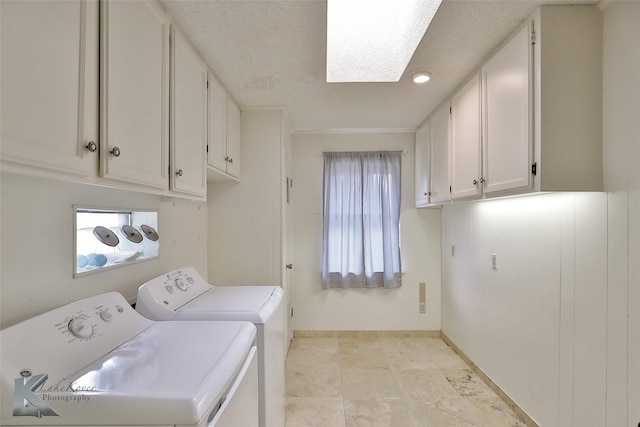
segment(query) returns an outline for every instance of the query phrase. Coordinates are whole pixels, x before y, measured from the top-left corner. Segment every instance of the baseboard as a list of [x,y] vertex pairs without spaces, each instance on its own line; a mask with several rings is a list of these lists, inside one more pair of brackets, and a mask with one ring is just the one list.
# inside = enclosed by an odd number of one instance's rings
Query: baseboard
[[539,425],[518,405],[496,384],[474,363],[468,358],[466,354],[462,351],[443,333],[441,333],[441,337],[445,343],[450,346],[453,351],[471,368],[473,372],[485,382],[529,427],[539,427]]
[[441,331],[437,330],[417,330],[413,331],[409,330],[396,330],[374,331],[344,330],[294,330],[293,334],[294,338],[371,338],[394,337],[404,337],[411,338],[416,337],[437,338],[441,338]]

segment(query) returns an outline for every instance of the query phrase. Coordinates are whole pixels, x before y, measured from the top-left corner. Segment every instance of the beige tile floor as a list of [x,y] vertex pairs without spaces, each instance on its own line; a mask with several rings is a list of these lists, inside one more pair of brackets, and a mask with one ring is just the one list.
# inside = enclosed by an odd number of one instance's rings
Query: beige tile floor
[[294,338],[286,362],[286,427],[360,427],[395,426],[402,427],[525,426],[523,421],[439,338],[413,337],[386,337],[367,336],[342,338]]

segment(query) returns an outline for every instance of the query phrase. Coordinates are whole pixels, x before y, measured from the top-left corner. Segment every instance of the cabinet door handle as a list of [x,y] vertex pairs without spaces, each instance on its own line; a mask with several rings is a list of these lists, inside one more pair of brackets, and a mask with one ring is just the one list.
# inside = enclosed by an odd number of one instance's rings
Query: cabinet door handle
[[177,175],[181,177],[183,176],[183,171],[182,169],[178,169],[176,172],[176,176]]
[[291,270],[293,267],[293,265],[291,264],[286,264],[286,269],[287,269]]
[[229,158],[229,163],[233,163],[233,158]]
[[86,145],[86,149],[91,152],[93,152],[97,151],[97,145],[95,141],[91,141]]
[[121,153],[121,150],[116,146],[115,145],[111,151],[111,154],[115,157],[119,157]]
[[485,181],[486,180],[482,177],[481,176],[480,183],[484,183]]
[[229,162],[230,159],[227,155],[224,160],[226,161],[224,162]]
[[473,185],[475,186],[479,183],[478,182],[475,178],[473,181]]

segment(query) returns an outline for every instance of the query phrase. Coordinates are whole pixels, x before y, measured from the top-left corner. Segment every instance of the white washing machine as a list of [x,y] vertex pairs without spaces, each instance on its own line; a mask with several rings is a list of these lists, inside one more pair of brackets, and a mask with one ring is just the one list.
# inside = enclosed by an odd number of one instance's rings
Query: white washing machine
[[213,286],[205,281],[193,267],[187,267],[160,276],[149,281],[139,287],[136,305],[136,310],[148,318],[156,320],[204,320],[249,321],[255,324],[257,328],[259,389],[259,415],[260,427],[283,427],[285,422],[285,318],[282,289],[277,286]]
[[4,329],[0,332],[1,354],[1,426],[150,426],[245,427],[258,425],[258,404],[257,363],[255,341],[256,327],[248,322],[158,322],[147,319],[136,312],[118,292],[110,292],[66,305]]

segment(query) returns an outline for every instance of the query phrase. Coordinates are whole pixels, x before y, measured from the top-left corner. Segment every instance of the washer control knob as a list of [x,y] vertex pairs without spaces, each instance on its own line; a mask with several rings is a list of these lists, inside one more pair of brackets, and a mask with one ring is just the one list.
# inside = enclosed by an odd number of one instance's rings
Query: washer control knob
[[174,292],[174,286],[172,285],[168,285],[164,287],[166,288],[164,289],[166,289],[168,293],[173,294]]
[[107,310],[103,310],[99,312],[99,315],[102,320],[106,322],[109,322],[113,320],[113,315]]
[[94,331],[93,327],[86,319],[80,318],[72,318],[68,325],[68,329],[71,334],[79,338],[89,338],[93,335]]
[[188,287],[188,285],[180,278],[179,278],[175,280],[175,283],[176,287],[182,291],[186,291]]

